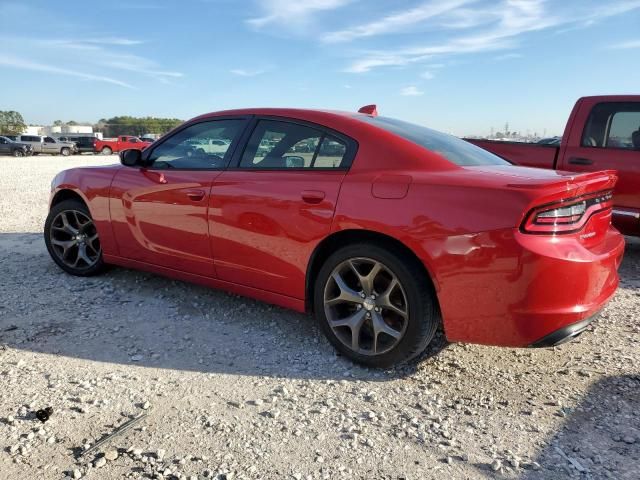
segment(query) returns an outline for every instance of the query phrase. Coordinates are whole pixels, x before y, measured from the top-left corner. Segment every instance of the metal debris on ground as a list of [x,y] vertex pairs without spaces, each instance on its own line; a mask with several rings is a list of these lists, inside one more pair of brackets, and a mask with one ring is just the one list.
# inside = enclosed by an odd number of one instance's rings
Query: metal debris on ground
[[151,410],[147,410],[137,416],[131,419],[115,429],[113,432],[105,436],[99,440],[93,445],[79,455],[80,458],[95,450],[106,443],[113,438],[123,433],[137,423],[143,419],[148,416],[148,415]]

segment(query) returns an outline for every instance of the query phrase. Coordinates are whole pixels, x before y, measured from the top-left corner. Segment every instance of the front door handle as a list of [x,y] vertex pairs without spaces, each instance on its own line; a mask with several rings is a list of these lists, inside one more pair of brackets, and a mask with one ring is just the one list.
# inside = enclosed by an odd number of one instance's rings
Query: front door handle
[[304,202],[311,204],[316,204],[320,203],[324,200],[325,196],[325,192],[317,190],[305,190],[301,192],[301,196]]
[[594,161],[586,158],[577,157],[573,157],[568,160],[568,163],[576,165],[592,165]]
[[194,190],[190,190],[186,192],[187,195],[190,200],[195,201],[201,201],[205,196],[205,190],[196,189]]

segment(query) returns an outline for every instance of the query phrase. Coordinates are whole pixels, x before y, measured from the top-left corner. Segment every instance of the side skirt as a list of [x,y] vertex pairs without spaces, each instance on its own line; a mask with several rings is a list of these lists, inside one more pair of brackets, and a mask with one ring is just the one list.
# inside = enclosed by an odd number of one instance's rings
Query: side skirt
[[117,256],[104,254],[103,256],[105,263],[122,267],[154,273],[171,278],[197,284],[251,298],[300,312],[305,314],[305,302],[304,300],[246,286],[217,279],[184,272],[168,268]]

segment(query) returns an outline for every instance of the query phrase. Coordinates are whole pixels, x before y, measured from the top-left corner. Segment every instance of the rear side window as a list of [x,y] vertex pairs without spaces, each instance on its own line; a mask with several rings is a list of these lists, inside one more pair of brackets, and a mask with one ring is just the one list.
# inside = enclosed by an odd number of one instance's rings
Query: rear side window
[[386,117],[359,116],[358,119],[365,121],[401,137],[430,151],[439,154],[454,164],[462,166],[498,165],[511,165],[507,161],[483,149],[456,137],[421,126]]
[[260,120],[256,126],[248,143],[240,163],[240,168],[263,169],[278,169],[301,168],[311,169],[318,168],[341,168],[346,157],[347,145],[339,139],[318,129],[296,123],[270,120]]
[[640,149],[640,102],[608,102],[595,105],[590,114],[582,138],[582,146],[587,147],[621,149]]

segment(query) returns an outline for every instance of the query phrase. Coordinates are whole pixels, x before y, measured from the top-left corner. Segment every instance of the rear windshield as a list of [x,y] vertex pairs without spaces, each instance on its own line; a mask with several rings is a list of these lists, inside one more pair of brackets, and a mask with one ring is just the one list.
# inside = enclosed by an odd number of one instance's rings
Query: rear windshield
[[399,136],[409,141],[441,155],[453,163],[461,166],[494,165],[509,165],[509,162],[481,148],[471,144],[454,136],[439,132],[425,127],[386,117],[359,116],[358,118]]

